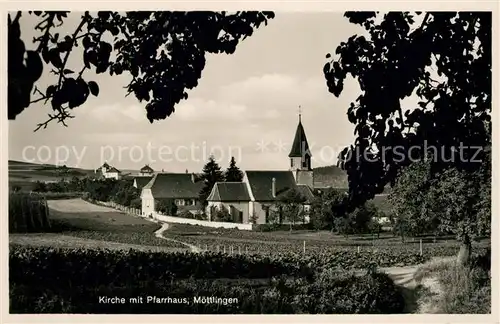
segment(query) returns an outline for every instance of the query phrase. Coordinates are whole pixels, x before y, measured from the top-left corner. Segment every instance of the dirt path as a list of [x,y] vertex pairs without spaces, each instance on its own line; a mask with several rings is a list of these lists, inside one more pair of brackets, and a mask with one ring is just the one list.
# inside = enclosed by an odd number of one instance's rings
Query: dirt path
[[186,246],[191,249],[191,252],[194,252],[197,253],[202,251],[197,247],[194,245],[189,244],[184,242],[169,238],[167,238],[162,234],[169,228],[169,224],[167,223],[162,223],[162,227],[155,232],[155,236],[161,239],[162,239],[178,243],[182,244]]

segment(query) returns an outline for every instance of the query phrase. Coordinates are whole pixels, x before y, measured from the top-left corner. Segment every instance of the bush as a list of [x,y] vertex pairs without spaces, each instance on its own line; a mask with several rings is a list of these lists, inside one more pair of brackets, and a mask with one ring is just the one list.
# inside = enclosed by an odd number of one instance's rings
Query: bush
[[[39,248],[16,248],[10,250],[10,313],[194,313],[217,314],[221,313],[246,314],[279,313],[283,314],[318,313],[348,314],[377,313],[402,313],[404,306],[403,298],[387,275],[375,273],[360,277],[348,273],[335,276],[311,276],[313,266],[305,268],[296,264],[284,263],[279,259],[239,256],[229,256],[211,253],[198,254],[188,253],[157,253],[130,251],[125,253],[117,251],[75,250],[68,251]],[[182,302],[155,302],[131,303],[128,298],[143,295],[175,299]],[[236,299],[235,303],[194,303],[192,297],[211,296]],[[99,302],[99,296],[115,296],[126,299],[124,303],[112,304]],[[230,282],[226,278],[240,278]]]
[[213,221],[224,222],[233,222],[233,217],[225,206],[220,207],[222,208],[216,208],[215,207],[214,212],[212,215],[212,219]]
[[156,210],[159,212],[166,215],[171,216],[176,216],[178,209],[178,208],[173,199],[159,199],[155,201]]
[[177,216],[177,217],[191,219],[195,219],[195,215],[189,211],[185,209],[182,209]]

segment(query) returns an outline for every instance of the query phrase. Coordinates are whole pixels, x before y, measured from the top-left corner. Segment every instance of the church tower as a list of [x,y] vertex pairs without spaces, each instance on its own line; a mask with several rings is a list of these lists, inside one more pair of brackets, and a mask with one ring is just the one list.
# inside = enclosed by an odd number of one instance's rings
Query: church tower
[[311,159],[312,155],[310,151],[304,129],[301,120],[301,113],[299,113],[299,120],[291,150],[289,154],[290,162],[290,168],[294,175],[297,184],[306,185],[313,188],[313,171],[311,165]]

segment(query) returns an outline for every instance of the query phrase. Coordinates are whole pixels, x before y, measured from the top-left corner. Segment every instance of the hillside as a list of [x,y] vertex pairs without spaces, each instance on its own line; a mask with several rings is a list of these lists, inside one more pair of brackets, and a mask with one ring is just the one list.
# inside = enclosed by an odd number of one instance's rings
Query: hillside
[[348,188],[347,173],[338,167],[334,165],[330,166],[318,167],[313,169],[314,175],[314,187],[319,188],[325,187],[344,188]]
[[[71,167],[63,168],[60,166],[49,164],[41,164],[19,161],[8,160],[9,182],[9,186],[19,186],[23,190],[30,191],[35,181],[57,181],[66,178],[66,179],[74,177],[92,177],[96,175],[93,170]],[[121,170],[124,176],[131,173],[135,173],[138,171],[132,170]]]

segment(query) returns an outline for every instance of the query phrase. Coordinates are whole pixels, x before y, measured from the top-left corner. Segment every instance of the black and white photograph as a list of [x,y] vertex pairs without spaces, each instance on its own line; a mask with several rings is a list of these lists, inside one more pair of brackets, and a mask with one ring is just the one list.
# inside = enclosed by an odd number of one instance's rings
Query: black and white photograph
[[210,10],[168,10],[166,3],[163,10],[83,11],[5,11],[6,87],[5,145],[2,201],[8,214],[8,266],[8,314],[263,314],[428,314],[499,314],[491,308],[499,293],[493,288],[492,244],[492,189],[493,117],[492,113],[494,38],[497,11],[364,11]]

